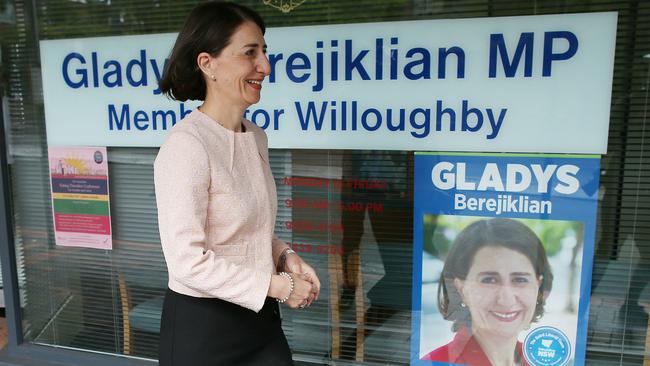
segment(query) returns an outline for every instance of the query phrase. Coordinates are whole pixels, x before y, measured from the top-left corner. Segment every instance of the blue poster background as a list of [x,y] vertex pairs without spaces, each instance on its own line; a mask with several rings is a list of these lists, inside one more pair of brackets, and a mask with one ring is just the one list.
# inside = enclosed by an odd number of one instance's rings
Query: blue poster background
[[[422,309],[424,229],[425,217],[461,216],[465,217],[472,216],[485,218],[500,217],[505,218],[570,221],[579,223],[584,230],[583,244],[579,282],[579,300],[575,325],[568,325],[575,327],[575,354],[570,354],[574,365],[584,365],[584,360],[596,225],[596,217],[600,168],[600,156],[588,155],[490,154],[437,153],[415,153],[414,208],[413,309],[411,347],[411,365],[446,365],[451,363],[420,360],[421,356],[427,354],[432,349],[420,349],[422,331],[421,327]],[[530,365],[562,365],[561,360],[532,360]],[[544,328],[544,317],[539,322],[533,323],[532,328]],[[525,184],[522,172],[530,178],[530,184]],[[541,177],[541,185],[536,177]]]

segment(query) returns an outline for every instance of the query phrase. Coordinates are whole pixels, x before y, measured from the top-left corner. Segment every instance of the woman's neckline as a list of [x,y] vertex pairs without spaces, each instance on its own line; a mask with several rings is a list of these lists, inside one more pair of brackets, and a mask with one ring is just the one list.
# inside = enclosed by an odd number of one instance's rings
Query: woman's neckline
[[228,128],[223,125],[218,121],[208,115],[201,110],[199,106],[195,110],[202,118],[207,120],[219,130],[236,135],[246,135],[252,132],[247,128],[245,122],[243,118],[240,122],[241,131],[232,130]]

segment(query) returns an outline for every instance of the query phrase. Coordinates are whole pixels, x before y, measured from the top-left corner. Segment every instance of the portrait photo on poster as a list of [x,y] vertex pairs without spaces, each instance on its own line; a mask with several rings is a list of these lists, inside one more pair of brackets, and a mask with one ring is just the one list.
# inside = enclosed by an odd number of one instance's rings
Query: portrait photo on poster
[[488,354],[512,355],[516,363],[522,365],[569,365],[575,352],[576,339],[585,225],[580,221],[425,214],[422,218],[422,264],[421,309],[419,343],[419,360],[449,364],[490,365]]

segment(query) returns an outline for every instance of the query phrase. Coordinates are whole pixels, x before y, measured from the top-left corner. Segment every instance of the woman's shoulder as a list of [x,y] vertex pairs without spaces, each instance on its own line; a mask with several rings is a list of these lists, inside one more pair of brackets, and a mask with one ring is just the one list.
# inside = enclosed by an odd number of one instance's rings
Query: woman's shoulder
[[199,158],[205,155],[206,151],[204,137],[205,133],[201,133],[200,126],[195,116],[191,113],[174,125],[169,131],[161,145],[154,163],[158,164],[162,161],[174,161],[179,160],[184,161],[188,160],[188,156],[193,158]]
[[475,365],[489,365],[489,362],[485,363],[486,358],[480,346],[472,336],[470,331],[466,327],[461,327],[456,333],[450,342],[434,350],[425,356],[424,360],[428,360],[441,362],[464,363]]
[[442,362],[449,362],[450,360],[450,344],[446,344],[430,352],[421,358],[423,360],[435,361]]
[[200,143],[200,145],[204,145],[204,138],[206,134],[204,123],[201,123],[200,115],[194,111],[192,112],[176,123],[174,125],[169,131],[165,139],[161,145],[161,148],[170,148],[177,145],[184,145],[183,142],[192,141],[195,143]]
[[170,130],[169,135],[181,133],[189,134],[199,138],[201,137],[201,128],[202,124],[200,122],[201,118],[200,114],[195,111],[193,111],[187,115],[175,124]]

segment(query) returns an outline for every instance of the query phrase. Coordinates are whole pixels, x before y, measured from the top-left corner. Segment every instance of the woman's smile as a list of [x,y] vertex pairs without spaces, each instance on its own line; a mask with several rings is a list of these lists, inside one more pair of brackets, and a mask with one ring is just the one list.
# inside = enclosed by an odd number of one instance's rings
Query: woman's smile
[[261,90],[262,86],[262,81],[264,80],[257,80],[251,79],[245,81],[252,87],[257,90]]
[[505,312],[501,312],[491,311],[490,313],[496,318],[501,321],[506,322],[510,322],[515,321],[517,317],[521,314],[521,311]]

